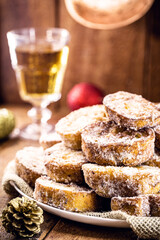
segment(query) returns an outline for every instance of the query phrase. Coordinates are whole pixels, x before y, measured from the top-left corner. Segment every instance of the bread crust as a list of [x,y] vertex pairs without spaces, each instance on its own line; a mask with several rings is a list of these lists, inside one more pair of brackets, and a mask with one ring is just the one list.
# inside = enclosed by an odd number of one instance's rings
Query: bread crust
[[84,183],[84,179],[82,169],[82,165],[87,162],[85,157],[82,152],[83,151],[76,151],[66,147],[63,143],[58,143],[45,151],[44,158],[47,174],[51,179],[57,182],[66,183],[71,183],[71,182],[75,183],[80,184]]
[[132,128],[133,129],[137,130],[146,127],[153,127],[160,123],[160,111],[158,111],[154,103],[152,103],[145,99],[140,95],[138,95],[122,91],[120,91],[115,93],[107,95],[104,99],[103,102],[104,106],[105,104],[106,111],[109,117],[109,119],[114,121],[119,125]]
[[43,149],[40,147],[26,147],[22,149],[18,151],[17,150],[15,161],[16,159],[16,170],[18,175],[32,187],[34,187],[36,179],[40,177],[42,175],[46,175],[46,169],[44,164],[43,155]]
[[108,198],[121,196],[122,197],[131,197],[145,194],[149,194],[158,193],[160,189],[160,169],[155,167],[142,166],[140,167],[123,167],[105,166],[101,166],[94,164],[88,164],[83,164],[82,168],[84,175],[85,181],[88,185],[91,188],[100,196]]
[[80,150],[81,148],[81,133],[85,126],[98,120],[104,120],[108,121],[108,118],[106,114],[105,109],[103,105],[93,105],[95,106],[85,107],[72,112],[63,118],[59,120],[55,127],[56,132],[60,135],[66,146],[75,150]]
[[155,135],[153,129],[144,129],[137,131],[129,129],[124,128],[114,124],[112,121],[107,123],[103,121],[99,121],[88,126],[83,130],[82,135],[82,149],[88,161],[91,162],[96,163],[100,165],[104,165],[123,166],[123,165],[130,166],[136,166],[141,164],[147,161],[153,157],[154,151],[154,147]]
[[57,183],[51,180],[47,177],[41,177],[36,180],[34,193],[34,197],[36,200],[52,206],[55,207],[65,210],[69,211],[78,212],[94,211],[98,210],[101,204],[100,203],[100,198],[96,195],[94,191],[83,187],[80,187],[76,185],[71,185],[67,184]]

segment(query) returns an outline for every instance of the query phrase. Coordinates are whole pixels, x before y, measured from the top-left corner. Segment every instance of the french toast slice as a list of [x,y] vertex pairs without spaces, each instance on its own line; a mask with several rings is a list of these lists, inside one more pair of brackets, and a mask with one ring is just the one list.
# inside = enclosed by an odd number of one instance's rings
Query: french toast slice
[[47,171],[47,175],[53,180],[57,182],[66,183],[75,182],[73,183],[81,184],[85,181],[84,180],[82,169],[82,165],[87,162],[85,157],[81,151],[71,150],[73,149],[67,148],[63,143],[59,143],[47,149],[46,148],[44,156],[45,166]]
[[18,175],[32,187],[34,187],[36,179],[40,177],[42,175],[47,175],[46,170],[43,157],[44,157],[43,153],[43,149],[40,147],[33,147],[29,146],[31,147],[26,147],[18,151],[17,151],[15,159],[16,161],[16,170]]
[[160,123],[160,111],[156,108],[155,104],[147,100],[140,95],[138,95],[122,91],[121,91],[105,96],[103,100],[103,104],[105,105],[106,111],[109,117],[109,119],[115,121],[118,125],[128,127],[137,130],[146,127],[153,127]]
[[120,210],[127,213],[127,214],[132,215],[143,217],[151,216],[150,215],[150,206],[149,202],[148,195],[139,195],[141,196],[129,197],[113,197],[111,200],[111,210],[114,211]]
[[70,113],[66,116],[58,121],[58,122],[55,127],[56,132],[60,135],[66,146],[76,150],[80,150],[81,148],[81,133],[85,126],[98,120],[100,120],[104,119],[108,122],[108,118],[106,114],[105,109],[103,105],[95,105],[93,106],[85,107],[74,111]]
[[100,209],[101,203],[101,198],[95,194],[93,190],[86,188],[73,184],[67,184],[57,183],[51,180],[47,177],[41,177],[36,180],[34,193],[34,197],[36,200],[49,205],[65,210],[69,211],[78,212],[95,211]]
[[108,198],[120,196],[123,197],[131,197],[146,194],[157,194],[160,190],[160,169],[156,167],[143,166],[137,167],[126,167],[104,166],[100,166],[96,164],[87,163],[82,166],[82,168],[84,175],[85,181],[88,185],[91,188],[100,196]]
[[160,194],[151,194],[147,195],[142,195],[134,197],[113,197],[111,200],[111,209],[114,211],[120,210],[127,213],[127,214],[132,215],[138,216],[145,217],[149,216],[160,217]]
[[81,136],[82,138],[82,150],[86,157],[89,162],[96,163],[100,165],[104,165],[123,166],[123,165],[130,166],[136,166],[141,164],[153,157],[154,151],[154,147],[155,135],[153,129],[146,128],[138,131],[131,129],[127,129],[123,127],[117,125],[111,122],[98,121],[86,127],[83,131]]
[[40,145],[42,146],[44,150],[51,147],[56,144],[61,142],[62,141],[60,135],[59,135],[55,132],[47,134],[41,136],[39,140]]

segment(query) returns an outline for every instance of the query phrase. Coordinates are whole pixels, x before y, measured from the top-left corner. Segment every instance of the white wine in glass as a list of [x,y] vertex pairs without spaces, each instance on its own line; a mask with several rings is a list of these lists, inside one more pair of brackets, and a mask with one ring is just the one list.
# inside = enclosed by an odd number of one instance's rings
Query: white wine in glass
[[34,29],[36,28],[28,28],[24,29],[14,30],[7,33],[12,65],[15,71],[20,95],[23,100],[31,103],[33,107],[28,113],[34,122],[23,129],[22,129],[20,133],[21,137],[29,139],[38,140],[41,134],[44,134],[50,131],[53,126],[49,125],[47,122],[51,116],[51,111],[46,108],[50,103],[58,101],[61,97],[61,91],[68,58],[69,49],[68,45],[70,36],[68,31],[66,29],[54,28],[50,28],[46,29],[42,28]]

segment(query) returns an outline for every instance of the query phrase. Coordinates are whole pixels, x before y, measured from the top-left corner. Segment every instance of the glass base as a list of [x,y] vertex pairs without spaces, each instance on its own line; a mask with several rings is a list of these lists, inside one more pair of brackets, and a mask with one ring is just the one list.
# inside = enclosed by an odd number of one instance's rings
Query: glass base
[[40,141],[39,140],[41,136],[41,135],[49,133],[54,132],[54,125],[48,124],[46,124],[42,126],[38,124],[34,123],[30,124],[20,130],[19,135],[20,138],[36,141]]

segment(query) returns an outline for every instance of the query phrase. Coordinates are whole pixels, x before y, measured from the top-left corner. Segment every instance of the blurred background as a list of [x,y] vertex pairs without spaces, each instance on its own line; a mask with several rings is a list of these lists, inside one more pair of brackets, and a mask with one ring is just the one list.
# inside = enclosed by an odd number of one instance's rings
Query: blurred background
[[87,28],[74,21],[66,10],[64,0],[16,0],[12,1],[8,0],[0,0],[0,8],[1,12],[0,17],[1,26],[0,31],[0,50],[1,54],[0,65],[0,103],[5,104],[19,104],[24,102],[20,99],[16,82],[15,74],[11,66],[8,45],[6,37],[6,32],[15,28],[45,26],[46,27],[62,27],[68,29],[71,35],[69,59],[63,86],[62,97],[58,104],[59,108],[66,107],[66,98],[69,91],[76,83],[85,82],[93,83],[107,94],[120,90],[124,90],[142,95],[149,100],[156,102],[160,102],[160,0],[155,0],[152,7],[144,17],[134,23],[122,28],[111,30],[96,30]]

